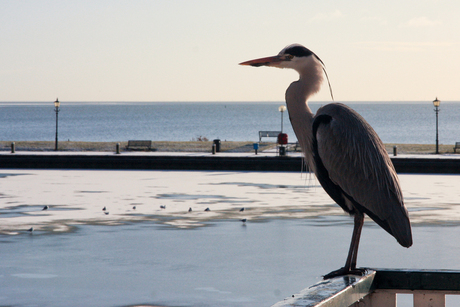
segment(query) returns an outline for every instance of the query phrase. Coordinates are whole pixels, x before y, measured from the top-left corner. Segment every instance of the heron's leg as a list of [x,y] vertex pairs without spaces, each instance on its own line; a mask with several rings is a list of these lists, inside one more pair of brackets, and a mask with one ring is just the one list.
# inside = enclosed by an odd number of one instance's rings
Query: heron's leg
[[357,257],[361,233],[364,222],[364,215],[360,213],[356,213],[354,217],[354,228],[351,242],[349,252],[345,266],[349,271],[356,269]]
[[359,275],[363,275],[366,269],[357,269],[356,267],[358,250],[361,232],[364,222],[364,216],[361,212],[354,215],[354,227],[350,247],[345,266],[335,271],[329,273],[322,278],[327,279],[334,277],[350,274]]

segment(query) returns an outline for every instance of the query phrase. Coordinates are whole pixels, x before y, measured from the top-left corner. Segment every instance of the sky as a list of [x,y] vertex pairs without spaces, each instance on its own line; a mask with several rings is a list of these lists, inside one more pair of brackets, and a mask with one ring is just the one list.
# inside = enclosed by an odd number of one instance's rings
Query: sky
[[[54,101],[58,96],[60,101],[284,101],[284,93],[289,84],[299,78],[295,71],[264,67],[257,68],[237,65],[243,61],[276,54],[288,44],[299,43],[314,51],[325,63],[336,101],[432,101],[437,97],[442,101],[460,101],[460,0],[382,0],[312,1],[234,0],[230,1],[202,0],[189,1],[161,0],[144,1],[88,0],[71,1],[61,0],[22,1],[0,0],[0,101]],[[327,83],[311,101],[331,101]]]

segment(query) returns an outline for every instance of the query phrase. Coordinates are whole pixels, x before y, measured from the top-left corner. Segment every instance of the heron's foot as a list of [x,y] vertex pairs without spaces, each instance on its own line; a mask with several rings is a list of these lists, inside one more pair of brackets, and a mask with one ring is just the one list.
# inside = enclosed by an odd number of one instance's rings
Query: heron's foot
[[366,268],[347,268],[343,267],[339,269],[331,272],[323,276],[323,279],[329,279],[335,277],[347,275],[357,275],[361,276],[365,275],[365,274],[367,270]]

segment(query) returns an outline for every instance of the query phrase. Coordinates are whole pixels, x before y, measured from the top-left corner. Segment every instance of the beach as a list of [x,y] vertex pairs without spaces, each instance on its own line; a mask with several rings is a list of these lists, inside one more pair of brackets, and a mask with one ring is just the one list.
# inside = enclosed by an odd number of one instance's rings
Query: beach
[[[211,152],[213,141],[185,141],[179,142],[157,141],[152,141],[152,150],[160,152]],[[121,151],[127,151],[128,142],[94,142],[72,141],[58,141],[58,149],[61,151],[75,151],[114,152],[117,144],[120,144]],[[396,146],[398,154],[433,154],[435,151],[435,144],[410,144],[388,143],[385,146],[389,154],[393,155],[394,146]],[[15,147],[17,151],[54,151],[55,141],[15,141]],[[221,141],[221,151],[226,152],[253,152],[253,142]],[[453,149],[454,145],[439,144],[439,149],[440,153],[454,153]],[[261,142],[259,151],[274,149],[276,148],[276,144],[272,142]],[[0,151],[10,151],[11,147],[12,141],[0,141]]]

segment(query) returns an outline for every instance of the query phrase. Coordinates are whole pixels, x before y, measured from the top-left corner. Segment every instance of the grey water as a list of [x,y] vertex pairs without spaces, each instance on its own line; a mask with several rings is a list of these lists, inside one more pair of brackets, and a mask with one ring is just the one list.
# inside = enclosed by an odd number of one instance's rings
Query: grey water
[[[210,222],[204,227],[193,229],[181,229],[150,222],[110,226],[83,225],[75,228],[73,232],[62,234],[39,233],[0,237],[1,246],[0,279],[0,306],[125,306],[139,304],[147,304],[165,306],[221,306],[226,307],[269,306],[321,280],[321,276],[344,264],[352,229],[352,219],[345,216],[337,216],[303,220],[289,220],[277,219],[261,221],[250,221],[244,225],[237,221]],[[424,226],[417,225],[413,228],[414,246],[409,249],[403,248],[389,235],[373,223],[366,223],[362,235],[358,265],[364,267],[381,268],[436,269],[460,269],[460,245],[454,244],[460,236],[460,227]],[[458,306],[460,299],[456,296],[447,296],[447,306]],[[397,306],[411,306],[411,298],[402,296]]]
[[[281,119],[283,115],[283,131],[288,134],[290,143],[297,140],[290,124],[287,113],[281,114],[277,108],[285,102],[93,102],[62,102],[58,118],[58,132],[59,140],[84,141],[125,141],[135,139],[144,139],[156,141],[189,141],[204,137],[210,140],[217,139],[232,141],[258,141],[258,131],[263,130],[279,131],[281,127]],[[436,140],[436,118],[432,102],[426,102],[388,102],[350,102],[346,103],[360,113],[373,127],[384,143],[408,143],[431,144]],[[51,141],[55,139],[56,125],[56,116],[53,103],[33,102],[0,102],[0,141]],[[460,115],[460,102],[442,102],[439,114],[439,144],[453,144],[460,141],[459,121]],[[309,104],[314,113],[323,103],[313,103]]]

